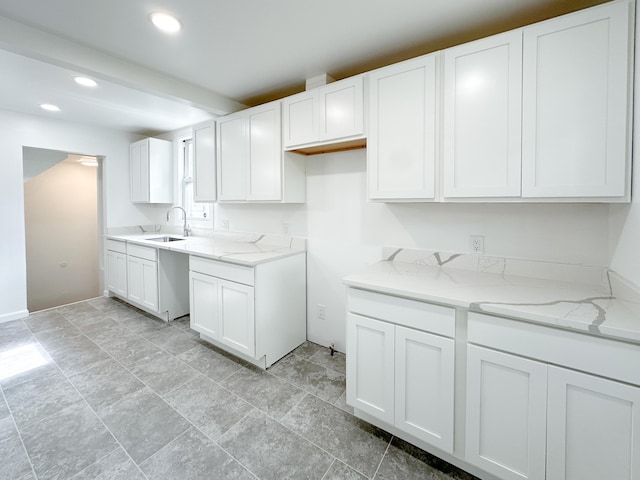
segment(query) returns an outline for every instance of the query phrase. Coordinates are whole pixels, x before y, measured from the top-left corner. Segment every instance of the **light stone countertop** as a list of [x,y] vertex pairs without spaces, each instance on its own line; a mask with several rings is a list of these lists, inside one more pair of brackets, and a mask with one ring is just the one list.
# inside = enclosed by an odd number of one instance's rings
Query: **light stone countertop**
[[359,273],[351,274],[344,278],[344,283],[349,286],[434,303],[465,308],[471,311],[498,315],[632,342],[640,344],[640,294],[635,286],[605,268],[558,264],[501,258],[399,249],[385,249],[384,260]]
[[[304,239],[285,236],[236,233],[221,233],[210,236],[195,236],[185,237],[169,233],[145,233],[143,234],[109,234],[105,238],[123,241],[134,244],[148,246],[231,263],[249,266],[255,266],[259,264],[306,252],[306,243]],[[183,240],[168,242],[158,242],[149,239],[163,236],[179,237]]]

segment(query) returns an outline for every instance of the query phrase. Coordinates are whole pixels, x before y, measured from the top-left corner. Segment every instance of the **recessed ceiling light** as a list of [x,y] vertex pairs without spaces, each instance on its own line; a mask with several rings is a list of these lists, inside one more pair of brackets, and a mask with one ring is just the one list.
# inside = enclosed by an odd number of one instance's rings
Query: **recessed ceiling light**
[[96,161],[83,161],[82,160],[81,165],[93,167],[98,167],[98,162]]
[[73,78],[77,84],[88,87],[95,87],[97,86],[97,82],[92,79],[87,77],[78,76]]
[[153,24],[159,29],[164,32],[169,33],[176,33],[181,30],[182,26],[180,21],[175,17],[169,14],[162,12],[155,12],[150,14],[150,18]]
[[45,110],[49,111],[56,112],[60,111],[60,108],[58,106],[51,104],[41,104],[40,107]]

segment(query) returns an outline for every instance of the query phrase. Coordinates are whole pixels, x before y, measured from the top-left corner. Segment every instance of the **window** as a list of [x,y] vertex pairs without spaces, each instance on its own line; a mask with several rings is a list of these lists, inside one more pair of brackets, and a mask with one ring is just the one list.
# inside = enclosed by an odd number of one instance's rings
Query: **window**
[[193,162],[193,146],[192,139],[187,139],[182,141],[182,182],[181,186],[182,194],[182,205],[187,214],[187,222],[191,227],[198,228],[213,228],[213,209],[211,203],[202,203],[194,201]]

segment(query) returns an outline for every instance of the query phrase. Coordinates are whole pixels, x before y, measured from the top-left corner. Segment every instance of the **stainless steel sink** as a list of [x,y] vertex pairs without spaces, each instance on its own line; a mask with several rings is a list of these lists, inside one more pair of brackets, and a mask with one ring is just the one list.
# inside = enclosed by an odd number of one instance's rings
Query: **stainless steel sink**
[[184,238],[167,236],[163,236],[159,237],[149,238],[146,240],[152,241],[165,243],[168,242],[179,241],[184,240]]

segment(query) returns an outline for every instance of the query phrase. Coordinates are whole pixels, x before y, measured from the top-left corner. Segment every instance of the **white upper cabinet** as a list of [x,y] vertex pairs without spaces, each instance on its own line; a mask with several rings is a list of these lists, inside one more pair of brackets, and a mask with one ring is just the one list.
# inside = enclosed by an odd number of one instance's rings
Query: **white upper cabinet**
[[130,144],[130,200],[135,203],[173,203],[174,198],[173,189],[174,184],[173,169],[173,144],[169,141],[152,138],[147,138]]
[[444,50],[444,92],[443,197],[448,198],[475,197],[519,197],[521,173],[521,102],[522,80],[522,30],[516,30]]
[[363,85],[363,76],[358,76],[328,84],[318,88],[319,118],[319,141],[339,140],[349,137],[355,137],[364,135]]
[[630,14],[631,4],[627,1],[618,1],[595,7],[524,28],[523,87],[523,197],[565,197],[569,198],[590,197],[629,197],[630,142],[629,122],[630,90]]
[[215,160],[216,156],[215,133],[215,124],[209,123],[194,128],[193,133],[193,140],[194,170],[193,174],[194,194],[194,200],[197,202],[212,202],[216,200],[216,171]]
[[303,156],[283,152],[282,141],[281,101],[276,101],[229,115],[217,120],[217,146],[218,202],[270,202],[305,203],[305,164]]
[[346,142],[352,140],[364,138],[363,76],[355,76],[329,84],[288,97],[283,100],[283,127],[284,149],[295,150],[304,147]]
[[313,89],[288,97],[283,100],[283,108],[284,126],[283,130],[284,146],[287,148],[314,142],[317,140],[318,122],[317,89]]
[[249,155],[249,140],[247,116],[242,113],[232,115],[219,119],[217,123],[217,165],[218,201],[239,201],[246,200],[246,172]]
[[249,159],[249,179],[247,195],[247,200],[282,200],[282,154],[283,156],[281,137],[281,110],[280,101],[252,109],[248,115],[250,152]]
[[372,200],[435,200],[436,120],[436,55],[430,55],[374,71],[369,74],[369,131],[367,146],[368,194]]

